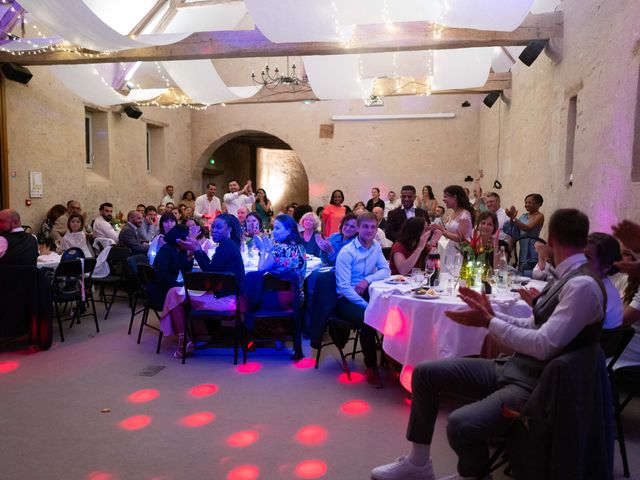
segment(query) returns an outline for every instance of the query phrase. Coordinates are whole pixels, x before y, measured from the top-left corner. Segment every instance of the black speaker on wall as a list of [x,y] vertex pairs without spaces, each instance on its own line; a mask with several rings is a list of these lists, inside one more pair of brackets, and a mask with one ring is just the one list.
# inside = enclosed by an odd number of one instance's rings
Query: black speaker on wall
[[527,67],[531,66],[545,48],[547,41],[535,40],[529,43],[521,53],[519,56],[519,60],[523,62]]
[[123,110],[126,115],[131,118],[138,119],[142,114],[143,113],[140,109],[133,105],[126,105]]
[[28,69],[22,66],[12,63],[0,63],[0,69],[6,78],[23,84],[27,84],[31,79],[33,75]]
[[487,107],[491,108],[494,104],[500,97],[502,93],[501,91],[492,91],[484,98],[483,102]]

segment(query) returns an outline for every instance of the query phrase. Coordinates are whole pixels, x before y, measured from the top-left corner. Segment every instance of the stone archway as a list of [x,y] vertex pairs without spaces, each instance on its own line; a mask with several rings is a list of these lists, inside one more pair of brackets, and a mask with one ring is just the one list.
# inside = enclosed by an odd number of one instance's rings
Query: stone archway
[[207,183],[212,182],[217,184],[219,198],[228,191],[228,182],[235,179],[242,185],[248,179],[252,180],[254,188],[264,188],[273,204],[274,212],[282,211],[287,203],[296,202],[300,204],[309,202],[309,183],[305,168],[295,152],[288,144],[277,137],[265,132],[248,130],[231,133],[224,136],[211,143],[199,159],[199,165],[202,165],[202,186],[204,191]]

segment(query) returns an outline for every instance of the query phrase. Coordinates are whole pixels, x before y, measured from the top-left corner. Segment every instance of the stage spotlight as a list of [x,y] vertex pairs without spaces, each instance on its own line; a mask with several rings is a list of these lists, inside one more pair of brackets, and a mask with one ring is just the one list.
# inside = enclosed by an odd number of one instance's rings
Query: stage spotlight
[[547,43],[546,41],[534,40],[529,43],[519,56],[520,61],[521,61],[527,66],[531,66],[540,54],[544,49]]

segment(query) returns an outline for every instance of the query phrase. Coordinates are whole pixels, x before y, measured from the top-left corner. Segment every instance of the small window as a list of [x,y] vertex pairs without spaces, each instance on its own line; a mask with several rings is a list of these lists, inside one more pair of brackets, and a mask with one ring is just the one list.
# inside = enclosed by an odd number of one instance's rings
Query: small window
[[577,125],[577,96],[572,96],[569,100],[567,122],[567,135],[565,157],[565,184],[570,185],[573,180],[574,153],[575,147],[575,140]]
[[164,128],[147,122],[146,133],[146,165],[147,173],[162,171],[164,164],[165,147],[164,142]]
[[86,167],[91,168],[93,165],[93,151],[92,130],[93,130],[91,113],[85,111],[85,163]]

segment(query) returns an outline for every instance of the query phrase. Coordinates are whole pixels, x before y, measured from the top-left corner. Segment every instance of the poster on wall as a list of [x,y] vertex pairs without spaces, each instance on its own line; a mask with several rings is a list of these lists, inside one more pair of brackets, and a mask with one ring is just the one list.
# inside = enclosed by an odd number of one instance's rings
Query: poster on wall
[[42,172],[29,172],[30,186],[30,198],[43,198],[43,179]]

